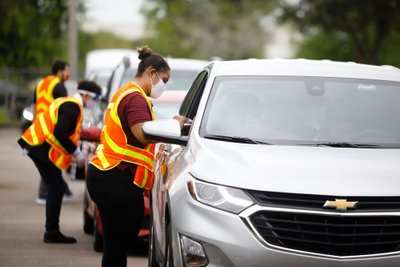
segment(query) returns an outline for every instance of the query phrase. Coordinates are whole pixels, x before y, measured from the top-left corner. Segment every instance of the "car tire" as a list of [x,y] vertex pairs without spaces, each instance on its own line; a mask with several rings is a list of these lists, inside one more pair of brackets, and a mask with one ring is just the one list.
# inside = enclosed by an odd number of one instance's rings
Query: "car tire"
[[172,227],[170,222],[169,221],[167,227],[166,240],[165,259],[164,266],[167,267],[174,267],[174,263],[172,247]]
[[94,220],[89,214],[87,211],[88,207],[88,200],[86,195],[84,196],[83,211],[83,229],[86,234],[93,234],[94,232]]
[[85,166],[81,167],[76,166],[75,175],[75,179],[78,180],[84,180],[86,179],[85,175],[86,177],[86,171]]
[[90,216],[86,210],[84,210],[84,216],[83,214],[84,220],[84,225],[83,229],[86,234],[91,234],[91,236],[94,232],[94,220]]
[[[94,220],[94,240],[93,247],[96,252],[103,252],[103,236],[101,232],[99,230],[99,223],[97,219],[97,215],[95,213]],[[97,213],[97,211],[94,212]]]
[[154,229],[152,219],[152,213],[150,212],[149,228],[150,232],[149,236],[148,253],[148,267],[159,267],[156,257],[156,251],[155,244]]

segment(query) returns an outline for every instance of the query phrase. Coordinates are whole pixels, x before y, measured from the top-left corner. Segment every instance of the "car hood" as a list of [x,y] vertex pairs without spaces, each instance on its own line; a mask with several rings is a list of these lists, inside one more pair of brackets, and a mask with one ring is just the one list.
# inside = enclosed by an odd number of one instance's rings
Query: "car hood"
[[242,144],[203,139],[193,151],[195,160],[190,170],[191,174],[198,179],[218,184],[241,188],[266,191],[344,196],[400,196],[400,149],[374,149],[289,146]]

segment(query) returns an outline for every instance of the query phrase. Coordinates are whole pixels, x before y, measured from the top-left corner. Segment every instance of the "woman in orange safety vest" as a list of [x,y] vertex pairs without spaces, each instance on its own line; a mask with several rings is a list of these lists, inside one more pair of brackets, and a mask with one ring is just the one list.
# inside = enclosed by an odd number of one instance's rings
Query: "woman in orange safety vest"
[[[154,54],[148,46],[138,48],[140,61],[134,81],[128,83],[120,88],[112,97],[107,108],[99,145],[89,165],[86,181],[89,194],[96,204],[102,221],[104,248],[102,262],[103,267],[111,266],[116,267],[127,265],[127,251],[131,241],[136,239],[142,224],[144,212],[143,190],[152,188],[154,176],[153,172],[154,150],[153,141],[146,139],[142,130],[142,123],[155,119],[151,103],[148,97],[157,98],[163,93],[170,76],[170,69],[167,63],[160,55]],[[181,116],[175,116],[182,126],[185,118]]]
[[94,100],[101,92],[101,88],[93,82],[89,81],[81,81],[78,85],[78,92],[72,97],[60,97],[53,101],[47,110],[37,115],[33,123],[22,135],[18,142],[28,156],[32,159],[48,189],[48,193],[46,199],[46,218],[45,233],[43,239],[44,243],[75,243],[76,239],[62,234],[60,230],[59,222],[62,200],[65,188],[62,173],[70,164],[72,157],[75,157],[79,165],[85,164],[85,158],[77,145],[80,132],[83,113],[83,107],[90,108],[95,107],[96,102]]

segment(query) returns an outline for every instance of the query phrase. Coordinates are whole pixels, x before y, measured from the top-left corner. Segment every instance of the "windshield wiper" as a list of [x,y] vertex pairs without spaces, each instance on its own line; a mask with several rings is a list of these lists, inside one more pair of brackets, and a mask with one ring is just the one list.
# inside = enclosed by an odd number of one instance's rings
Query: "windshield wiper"
[[232,136],[218,135],[205,135],[204,138],[218,140],[233,142],[239,143],[258,144],[263,144],[270,145],[270,143],[259,141],[245,137]]
[[382,146],[374,144],[362,143],[357,143],[339,142],[324,142],[322,143],[315,143],[303,144],[301,145],[320,146],[325,146],[343,148],[381,148]]

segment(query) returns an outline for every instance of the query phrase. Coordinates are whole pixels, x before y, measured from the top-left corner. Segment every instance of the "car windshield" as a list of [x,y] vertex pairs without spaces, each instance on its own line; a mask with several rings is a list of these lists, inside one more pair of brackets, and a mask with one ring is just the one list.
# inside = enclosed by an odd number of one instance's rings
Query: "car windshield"
[[[167,84],[167,90],[175,90],[184,91],[188,90],[192,82],[196,76],[198,72],[197,70],[171,70],[170,77],[170,78]],[[126,71],[123,77],[121,82],[121,86],[133,80],[136,74],[136,69],[131,68]]]
[[378,147],[400,147],[400,83],[383,81],[342,78],[306,77],[228,77],[224,76],[216,78],[206,109],[201,128],[201,136],[234,136],[274,144],[331,146],[338,147],[374,147],[370,145],[374,143]]

